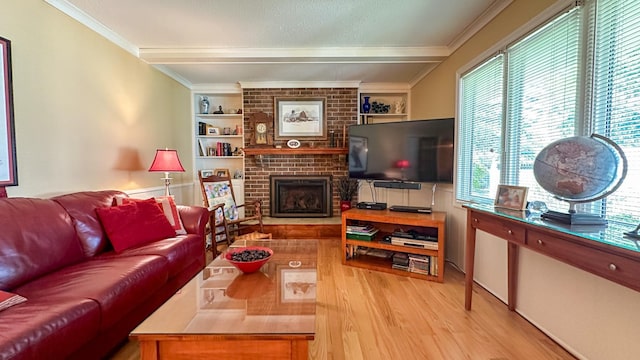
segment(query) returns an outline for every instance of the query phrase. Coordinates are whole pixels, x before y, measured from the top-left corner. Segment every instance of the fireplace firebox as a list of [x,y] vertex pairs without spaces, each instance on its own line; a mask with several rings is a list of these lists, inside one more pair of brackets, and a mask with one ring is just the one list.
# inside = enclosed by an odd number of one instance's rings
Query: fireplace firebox
[[270,175],[270,213],[271,217],[328,217],[332,216],[332,175]]

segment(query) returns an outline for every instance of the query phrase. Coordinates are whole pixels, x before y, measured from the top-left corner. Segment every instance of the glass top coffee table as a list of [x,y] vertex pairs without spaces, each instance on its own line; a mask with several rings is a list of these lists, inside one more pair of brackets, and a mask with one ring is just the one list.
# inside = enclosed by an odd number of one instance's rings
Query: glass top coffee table
[[139,341],[142,359],[308,359],[308,342],[315,337],[317,240],[300,240],[247,240],[234,243],[233,247],[254,245],[270,247],[274,252],[272,258],[255,274],[243,274],[220,255],[133,331],[130,337]]

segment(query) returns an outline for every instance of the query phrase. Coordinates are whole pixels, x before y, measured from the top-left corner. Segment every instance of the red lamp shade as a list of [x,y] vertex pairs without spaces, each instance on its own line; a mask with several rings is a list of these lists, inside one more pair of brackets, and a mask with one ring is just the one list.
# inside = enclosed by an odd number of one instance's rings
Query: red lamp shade
[[170,196],[170,192],[169,188],[171,179],[169,176],[169,172],[183,172],[185,171],[178,157],[177,150],[164,149],[157,149],[155,157],[151,166],[149,169],[150,172],[164,172],[166,176],[162,179],[165,181],[165,196]]
[[164,149],[157,149],[155,157],[152,164],[148,171],[153,172],[183,172],[185,171],[181,163],[176,150]]

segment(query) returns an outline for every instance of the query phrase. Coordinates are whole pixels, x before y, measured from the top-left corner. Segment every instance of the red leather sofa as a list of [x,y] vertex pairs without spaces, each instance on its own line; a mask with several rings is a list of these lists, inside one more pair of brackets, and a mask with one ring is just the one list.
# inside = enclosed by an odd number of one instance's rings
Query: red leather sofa
[[187,234],[155,241],[117,253],[112,248],[95,211],[97,207],[112,206],[115,196],[126,196],[122,191],[104,191],[72,193],[48,199],[26,198],[0,198],[0,289],[24,296],[28,301],[0,312],[0,359],[97,359],[105,357],[124,340],[133,329],[205,266],[205,249],[204,230],[209,216],[204,207],[177,206]]

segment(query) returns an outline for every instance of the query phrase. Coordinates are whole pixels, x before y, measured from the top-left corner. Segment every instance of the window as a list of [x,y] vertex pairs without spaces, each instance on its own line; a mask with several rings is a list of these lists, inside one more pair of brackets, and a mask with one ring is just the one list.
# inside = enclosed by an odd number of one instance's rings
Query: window
[[582,205],[580,210],[606,215],[609,220],[636,225],[640,220],[640,188],[636,185],[640,180],[640,49],[640,2],[628,0],[586,0],[582,6],[572,6],[529,34],[517,40],[462,75],[460,79],[459,132],[456,195],[458,200],[485,203],[493,203],[498,184],[528,186],[530,200],[543,200],[554,210],[567,211],[570,205],[556,199],[538,185],[533,174],[533,162],[537,154],[551,142],[570,136],[595,133],[608,137],[619,145],[625,153],[629,164],[627,177],[621,188],[605,199]]

